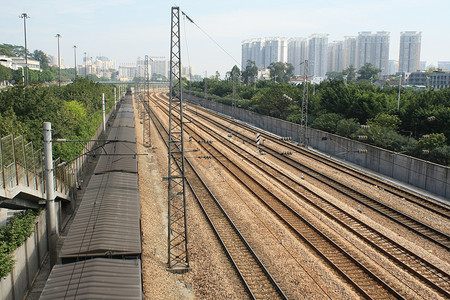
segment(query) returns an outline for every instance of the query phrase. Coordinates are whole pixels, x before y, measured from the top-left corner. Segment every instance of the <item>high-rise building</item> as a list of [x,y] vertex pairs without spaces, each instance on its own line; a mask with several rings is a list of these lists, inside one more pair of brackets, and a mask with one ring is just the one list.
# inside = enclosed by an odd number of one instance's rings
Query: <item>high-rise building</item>
[[266,69],[271,63],[276,62],[287,62],[287,38],[274,37],[276,38],[261,38],[246,40],[242,41],[242,68],[245,69],[247,65],[248,60],[255,62],[255,65],[260,69]]
[[397,73],[398,71],[398,61],[394,60],[389,60],[388,73],[388,75],[393,75]]
[[298,76],[304,74],[304,64],[301,64],[308,58],[307,53],[307,40],[304,38],[292,38],[288,40],[288,45],[287,62],[291,64],[294,68],[294,75]]
[[343,52],[344,50],[343,59],[343,68],[346,69],[350,66],[353,66],[355,69],[357,66],[357,37],[353,36],[345,36],[344,39]]
[[389,32],[382,31],[376,32],[374,35],[372,32],[364,31],[359,33],[357,40],[358,57],[357,60],[357,70],[363,66],[367,63],[371,63],[375,67],[380,69],[382,75],[387,75],[388,71],[389,57]]
[[249,60],[254,62],[256,66],[260,69],[264,69],[264,39],[258,38],[254,39],[246,40],[242,41],[242,69],[244,70],[246,67]]
[[151,60],[149,61],[150,67],[150,78],[154,74],[160,75],[165,77],[165,78],[169,79],[169,61],[164,57],[151,57]]
[[375,59],[373,65],[381,70],[381,74],[383,75],[387,75],[388,73],[389,55],[389,51],[390,33],[385,31],[380,31],[375,34]]
[[328,34],[312,34],[308,39],[308,75],[312,76],[316,76],[325,77],[327,70],[327,58]]
[[267,38],[265,39],[264,52],[264,68],[268,68],[269,67],[271,63],[280,62],[287,62],[287,39],[285,38],[281,38],[275,37],[277,38]]
[[420,62],[421,40],[421,32],[411,31],[400,32],[400,43],[399,66],[399,72],[414,72],[420,70]]
[[420,63],[420,70],[426,70],[426,68],[427,62],[425,61],[420,61],[419,65]]
[[441,69],[443,71],[450,71],[450,61],[438,61],[438,69]]
[[357,39],[357,63],[356,68],[357,70],[366,63],[368,62],[372,63],[374,54],[374,40],[372,32],[366,31],[362,31],[364,32],[359,32]]
[[333,42],[328,44],[328,55],[327,70],[328,72],[332,71],[336,71],[340,72],[344,69],[343,66],[344,46],[344,42],[342,41],[335,41]]

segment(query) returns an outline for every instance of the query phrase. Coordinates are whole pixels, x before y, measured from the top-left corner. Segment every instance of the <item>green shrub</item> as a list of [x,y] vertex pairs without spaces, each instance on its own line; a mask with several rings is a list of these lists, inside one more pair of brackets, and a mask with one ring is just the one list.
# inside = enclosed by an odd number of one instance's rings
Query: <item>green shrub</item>
[[12,219],[4,226],[0,228],[0,277],[4,277],[11,272],[14,267],[14,261],[12,257],[13,252],[24,243],[25,240],[33,233],[35,221],[41,210],[27,210],[23,212],[16,213]]

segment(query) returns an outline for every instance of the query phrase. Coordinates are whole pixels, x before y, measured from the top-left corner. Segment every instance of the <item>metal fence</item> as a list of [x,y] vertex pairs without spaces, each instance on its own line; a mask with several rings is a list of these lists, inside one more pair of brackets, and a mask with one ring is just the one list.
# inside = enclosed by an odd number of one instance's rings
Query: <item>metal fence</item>
[[4,189],[12,189],[15,187],[20,185],[29,187],[36,190],[40,190],[44,192],[43,175],[43,158],[42,151],[34,151],[32,142],[25,144],[23,136],[21,136],[14,138],[12,134],[2,138],[1,137],[0,148],[0,186]]
[[[31,142],[26,143],[23,136],[15,137],[9,135],[0,139],[0,188],[7,190],[11,190],[18,186],[24,186],[45,194],[44,165],[44,155],[42,150],[35,151]],[[75,186],[86,162],[86,155],[93,147],[93,143],[88,143],[83,150],[83,154],[70,164],[62,163],[60,157],[53,162],[54,173],[55,191],[65,194],[69,194],[71,188]]]

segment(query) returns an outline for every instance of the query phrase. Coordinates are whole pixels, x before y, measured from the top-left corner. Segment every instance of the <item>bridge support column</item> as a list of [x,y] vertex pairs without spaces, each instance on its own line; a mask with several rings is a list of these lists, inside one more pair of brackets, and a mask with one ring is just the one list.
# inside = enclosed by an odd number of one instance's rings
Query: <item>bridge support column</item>
[[56,246],[57,240],[59,233],[56,220],[56,216],[55,201],[53,168],[52,145],[52,141],[51,122],[44,122],[43,129],[44,127],[44,151],[46,192],[47,200],[46,206],[47,212],[47,229],[49,253],[51,267],[55,266],[57,259],[57,253]]

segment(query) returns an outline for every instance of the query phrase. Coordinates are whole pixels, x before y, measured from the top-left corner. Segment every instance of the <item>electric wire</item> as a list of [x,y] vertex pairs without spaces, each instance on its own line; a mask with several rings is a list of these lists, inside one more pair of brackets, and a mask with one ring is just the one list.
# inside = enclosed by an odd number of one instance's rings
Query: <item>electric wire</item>
[[188,16],[182,11],[181,11],[182,13],[188,20],[190,22],[193,24],[201,31],[212,41],[224,52],[233,60],[237,63],[237,64],[242,70],[242,65],[229,53],[215,40],[204,30],[197,24]]
[[185,39],[185,44],[187,56],[189,69],[189,81],[191,81],[191,68],[189,52],[188,45],[188,41],[186,31],[186,18],[187,16],[183,13],[184,18],[183,19],[184,25],[183,27]]

